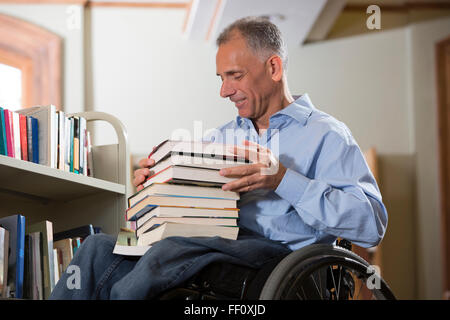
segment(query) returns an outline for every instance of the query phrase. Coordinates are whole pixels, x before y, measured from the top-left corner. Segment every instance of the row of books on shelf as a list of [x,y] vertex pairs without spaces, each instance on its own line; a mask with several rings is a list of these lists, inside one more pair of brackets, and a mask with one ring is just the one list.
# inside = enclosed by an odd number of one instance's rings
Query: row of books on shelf
[[77,250],[85,238],[91,234],[101,232],[100,228],[94,228],[91,224],[56,233],[53,232],[53,224],[49,220],[29,225],[25,223],[25,219],[23,215],[18,214],[0,218],[0,297],[5,298],[28,299],[39,300],[48,299],[57,282],[69,264]]
[[125,213],[125,219],[129,224],[129,228],[123,228],[119,233],[113,253],[127,255],[143,255],[154,243],[171,236],[196,237],[220,237],[233,240],[237,238],[239,230],[238,223],[239,213],[238,202],[240,195],[236,192],[222,190],[221,186],[235,179],[219,175],[220,169],[224,168],[252,164],[243,156],[236,156],[227,145],[207,142],[191,142],[166,140],[156,147],[149,156],[155,161],[155,165],[150,169],[153,173],[143,184],[144,188],[128,198],[128,207]]
[[18,159],[41,164],[69,172],[92,176],[92,153],[90,132],[86,130],[86,119],[79,116],[67,116],[64,111],[56,110],[55,105],[39,106],[13,111],[0,107],[0,154]]

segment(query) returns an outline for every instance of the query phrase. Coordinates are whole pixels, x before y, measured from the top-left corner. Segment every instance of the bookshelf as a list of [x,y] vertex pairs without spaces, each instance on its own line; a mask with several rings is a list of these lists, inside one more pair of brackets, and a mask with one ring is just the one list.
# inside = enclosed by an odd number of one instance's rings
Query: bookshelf
[[72,114],[84,117],[87,121],[88,127],[92,133],[92,123],[96,121],[105,121],[113,127],[117,137],[117,144],[97,146],[93,146],[93,167],[94,177],[89,177],[5,156],[0,155],[0,217],[16,214],[21,214],[25,216],[27,225],[46,220],[52,221],[54,233],[79,226],[91,224],[102,228],[103,232],[110,234],[117,234],[120,228],[126,225],[124,216],[127,205],[127,198],[130,193],[129,149],[126,130],[120,120],[107,113],[92,111]]

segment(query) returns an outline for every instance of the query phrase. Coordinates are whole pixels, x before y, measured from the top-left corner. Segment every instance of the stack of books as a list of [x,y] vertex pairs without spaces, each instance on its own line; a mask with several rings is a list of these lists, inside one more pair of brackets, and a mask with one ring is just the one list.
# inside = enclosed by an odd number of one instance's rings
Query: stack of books
[[247,165],[251,163],[243,157],[238,156],[229,150],[230,146],[222,144],[206,142],[180,141],[166,140],[156,147],[149,157],[155,161],[155,165],[150,169],[152,173],[144,184],[144,188],[128,198],[128,208],[125,215],[126,222],[130,222],[130,228],[121,230],[114,250],[115,254],[134,255],[143,255],[151,245],[165,238],[172,236],[195,237],[212,237],[216,236],[231,239],[237,238],[239,228],[237,222],[239,210],[237,204],[240,195],[235,192],[222,190],[220,186],[236,179],[219,175],[219,170],[228,167]]
[[76,251],[87,236],[101,231],[89,224],[72,229],[54,233],[52,222],[47,220],[25,226],[25,216],[17,214],[0,218],[0,298],[32,299],[37,300],[48,299],[56,284],[72,259]]
[[0,155],[41,164],[69,172],[92,176],[92,161],[90,133],[86,128],[86,119],[78,116],[68,116],[62,111],[57,111],[54,105],[39,106],[13,111],[6,109],[0,108]]

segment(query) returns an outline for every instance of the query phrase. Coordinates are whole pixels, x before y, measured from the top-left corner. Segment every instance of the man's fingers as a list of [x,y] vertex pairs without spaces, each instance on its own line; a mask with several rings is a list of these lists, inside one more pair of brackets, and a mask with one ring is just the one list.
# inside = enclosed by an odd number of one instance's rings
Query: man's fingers
[[140,160],[138,164],[140,168],[152,167],[155,163],[155,161],[153,159],[149,158],[144,158]]
[[228,183],[222,186],[222,188],[225,192],[227,190],[234,191],[238,190],[242,188],[245,188],[249,187],[253,185],[259,181],[259,176],[256,172],[256,174],[250,175],[245,176],[237,180]]
[[249,175],[256,173],[257,173],[262,169],[260,168],[267,167],[263,164],[255,164],[251,165],[246,165],[227,168],[224,168],[219,171],[219,174],[223,176],[230,177],[239,177]]

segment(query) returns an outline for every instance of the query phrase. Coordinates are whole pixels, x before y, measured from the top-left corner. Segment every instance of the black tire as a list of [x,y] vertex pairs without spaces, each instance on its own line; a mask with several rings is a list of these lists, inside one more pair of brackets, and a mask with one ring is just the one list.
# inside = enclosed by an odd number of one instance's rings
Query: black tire
[[[312,299],[334,299],[345,298],[343,292],[347,295],[353,297],[354,291],[349,290],[340,292],[341,275],[344,275],[346,282],[355,285],[355,279],[360,284],[358,293],[363,292],[370,292],[372,298],[383,300],[392,300],[396,298],[383,279],[376,274],[369,272],[369,264],[363,259],[354,253],[348,250],[337,246],[321,244],[315,244],[295,251],[283,259],[274,269],[266,281],[259,298],[263,300]],[[319,289],[315,280],[318,276],[320,281],[320,275],[331,277],[334,283],[334,289],[327,289],[327,281],[322,280]],[[374,288],[367,287],[367,279],[375,279],[379,285]],[[339,287],[336,286],[337,279],[335,279],[334,274],[339,271]],[[304,288],[309,288],[309,293],[305,293]],[[303,293],[296,292],[301,288]],[[349,279],[348,273],[353,278]],[[321,285],[323,281],[325,288]],[[328,281],[329,286],[332,281]]]

